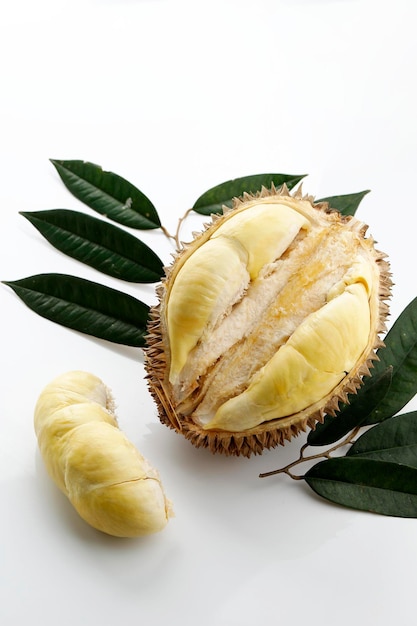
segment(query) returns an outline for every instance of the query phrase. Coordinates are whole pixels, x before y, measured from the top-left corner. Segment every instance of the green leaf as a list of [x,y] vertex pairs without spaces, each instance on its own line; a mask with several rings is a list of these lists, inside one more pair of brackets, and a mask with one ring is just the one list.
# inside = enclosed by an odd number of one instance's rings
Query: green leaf
[[347,455],[355,458],[366,458],[398,463],[411,466],[417,468],[417,411],[396,416],[386,420],[373,427],[359,437],[347,453]]
[[329,459],[321,462],[312,467],[304,477],[308,485],[318,494],[324,498],[347,507],[391,516],[404,517],[417,517],[417,469],[412,467],[395,463],[363,458],[342,457]]
[[308,445],[313,446],[319,446],[328,445],[336,442],[355,428],[361,425],[375,408],[383,399],[389,391],[392,379],[392,367],[390,367],[377,377],[370,378],[367,385],[360,394],[349,396],[350,403],[342,405],[340,410],[335,417],[328,415],[322,424],[317,424],[316,428],[309,433],[307,440]]
[[229,207],[232,206],[233,198],[241,196],[244,192],[253,194],[261,190],[262,186],[267,188],[274,184],[277,188],[281,186],[285,183],[289,189],[293,188],[296,184],[302,180],[306,175],[296,175],[267,173],[237,178],[222,183],[210,189],[200,196],[192,207],[194,211],[203,215],[208,215],[216,213],[222,213],[222,208],[224,205]]
[[348,215],[352,216],[355,215],[357,209],[364,196],[370,192],[370,190],[365,190],[360,192],[349,194],[333,196],[326,197],[316,201],[317,202],[328,202],[331,208],[337,210],[344,215]]
[[105,286],[83,279],[63,274],[41,274],[15,281],[2,281],[12,288],[27,306],[41,316],[71,329],[119,344],[140,347],[145,345],[146,328],[149,312],[149,306],[133,297]]
[[163,264],[157,255],[145,244],[132,235],[119,228],[100,219],[95,218],[76,211],[61,209],[22,213],[56,249],[106,274],[126,281],[140,283],[151,283],[158,282],[163,274]]
[[50,159],[65,185],[74,196],[91,208],[101,214],[105,215],[110,219],[129,227],[139,229],[152,229],[159,228],[161,224],[159,217],[153,204],[143,193],[125,179],[111,172],[105,171],[99,166],[92,163],[80,160],[60,160]]
[[393,370],[393,377],[389,392],[382,401],[364,422],[365,425],[374,424],[391,417],[400,411],[417,393],[417,297],[403,310],[384,339],[385,347],[377,351],[379,361],[375,362],[374,376],[378,375],[392,364]]

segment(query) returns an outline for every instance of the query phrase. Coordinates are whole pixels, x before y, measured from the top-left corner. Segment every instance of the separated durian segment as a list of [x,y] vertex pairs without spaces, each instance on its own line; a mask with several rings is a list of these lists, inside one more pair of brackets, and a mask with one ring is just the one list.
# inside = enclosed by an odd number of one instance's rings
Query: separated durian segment
[[249,455],[284,442],[319,421],[359,387],[380,346],[391,283],[385,255],[376,251],[373,240],[365,236],[367,227],[355,218],[342,216],[323,203],[317,204],[299,191],[292,196],[285,187],[278,191],[273,188],[235,201],[233,209],[218,217],[177,256],[158,291],[159,304],[152,309],[146,360],[149,385],[158,406],[161,420],[187,437],[197,446],[207,446],[214,452]]
[[88,372],[72,371],[58,377],[48,384],[39,396],[34,413],[34,424],[41,454],[49,474],[83,519],[93,527],[105,533],[120,537],[132,537],[146,535],[158,532],[164,528],[172,514],[172,503],[167,499],[158,473],[140,453],[119,428],[114,411],[114,402],[110,391],[99,378]]

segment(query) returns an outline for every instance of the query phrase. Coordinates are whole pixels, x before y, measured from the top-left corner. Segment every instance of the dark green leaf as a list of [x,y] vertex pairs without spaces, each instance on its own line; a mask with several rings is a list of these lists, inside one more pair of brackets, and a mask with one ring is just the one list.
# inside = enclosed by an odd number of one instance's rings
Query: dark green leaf
[[364,196],[370,192],[370,190],[364,190],[364,191],[351,194],[339,195],[335,196],[331,196],[315,201],[318,202],[328,202],[331,208],[337,210],[344,215],[348,215],[353,216],[356,212],[357,209]]
[[396,416],[386,420],[373,427],[362,435],[358,439],[350,449],[346,455],[358,458],[367,458],[404,464],[417,468],[417,411]]
[[13,289],[26,305],[41,316],[64,326],[98,338],[125,345],[140,347],[144,346],[149,309],[148,305],[126,294],[90,281],[63,274],[41,274],[15,281],[4,281],[4,283]]
[[229,207],[232,206],[233,198],[241,196],[245,193],[255,193],[261,190],[262,186],[269,188],[273,184],[278,188],[285,183],[289,189],[293,188],[296,184],[302,180],[306,175],[296,175],[267,173],[249,176],[233,179],[220,184],[210,189],[200,196],[192,208],[196,212],[204,215],[208,215],[216,213],[222,213],[222,208],[224,205]]
[[398,413],[417,393],[417,298],[415,298],[404,310],[397,319],[389,332],[384,339],[386,347],[378,350],[378,356],[380,360],[375,363],[374,376],[378,375],[392,364],[393,370],[392,383],[389,392],[384,399],[366,420],[363,424],[375,424]]
[[76,211],[60,209],[46,211],[32,212],[22,212],[23,216],[27,218],[51,244],[64,253],[106,274],[129,282],[146,283],[159,282],[163,273],[163,264],[156,254],[145,244],[132,235],[113,225],[96,218]]
[[143,193],[125,179],[111,172],[105,171],[99,166],[92,163],[80,160],[59,160],[51,159],[52,163],[66,186],[73,195],[88,206],[99,213],[105,215],[110,219],[129,227],[139,229],[152,229],[160,227],[160,219],[153,204]]
[[315,492],[326,499],[347,507],[391,516],[404,517],[417,517],[417,469],[409,466],[383,461],[362,458],[342,457],[322,461],[311,468],[304,477],[307,483]]
[[361,425],[375,408],[383,399],[389,391],[392,378],[392,366],[377,377],[371,378],[363,393],[349,396],[350,404],[346,404],[342,405],[340,410],[335,417],[328,415],[322,424],[317,424],[316,429],[310,432],[307,439],[307,443],[312,446],[320,446],[332,444],[340,439],[355,428]]

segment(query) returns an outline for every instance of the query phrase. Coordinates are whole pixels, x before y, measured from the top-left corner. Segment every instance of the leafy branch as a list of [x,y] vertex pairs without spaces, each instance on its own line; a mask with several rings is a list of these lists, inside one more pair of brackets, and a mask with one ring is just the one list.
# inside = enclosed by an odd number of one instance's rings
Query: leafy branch
[[262,473],[258,477],[263,478],[284,473],[294,480],[301,480],[306,478],[306,475],[300,475],[294,474],[291,470],[300,464],[323,458],[328,459],[333,458],[332,453],[341,448],[353,442],[353,440],[360,431],[360,427],[356,427],[341,441],[325,451],[315,454],[305,456],[305,452],[309,447],[310,443],[306,443],[300,448],[299,457],[285,466],[281,468]]
[[[326,499],[349,507],[390,515],[417,517],[417,412],[397,414],[417,394],[417,297],[401,314],[385,338],[386,348],[377,352],[378,358],[371,377],[367,377],[357,394],[348,398],[348,402],[340,406],[336,416],[326,415],[323,423],[310,432],[298,458],[283,468],[260,474],[265,477],[284,473],[296,480],[303,480],[318,494]],[[290,190],[306,176],[275,173],[259,174],[238,178],[221,183],[203,193],[178,221],[176,232],[171,235],[161,222],[156,208],[146,195],[127,180],[92,163],[80,160],[53,160],[52,163],[68,190],[87,207],[124,227],[140,230],[158,229],[180,249],[180,229],[191,212],[206,216],[221,212],[232,205],[233,199],[247,193],[255,193],[263,187],[281,187],[284,183]],[[150,307],[135,297],[95,282],[64,274],[49,273],[4,282],[34,312],[54,322],[77,331],[116,343],[138,347],[145,346]],[[21,213],[52,245],[65,254],[105,274],[120,280],[135,283],[157,283],[164,275],[163,261],[142,241],[119,226],[78,211],[63,209]],[[317,202],[325,201],[344,215],[354,215],[367,190],[356,193],[323,198]],[[297,475],[292,471],[298,464],[320,460],[303,475]],[[326,450],[305,456],[308,447],[326,446]],[[332,457],[333,452],[350,445],[346,456]]]

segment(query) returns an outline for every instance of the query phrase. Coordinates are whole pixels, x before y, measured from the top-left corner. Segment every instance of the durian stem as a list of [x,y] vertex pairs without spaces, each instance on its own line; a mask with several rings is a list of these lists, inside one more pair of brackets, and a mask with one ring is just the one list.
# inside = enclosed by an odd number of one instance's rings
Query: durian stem
[[259,477],[262,478],[284,473],[294,480],[300,480],[304,479],[304,475],[298,475],[291,472],[292,468],[302,463],[322,458],[331,458],[331,453],[344,446],[353,444],[353,440],[361,429],[360,425],[353,430],[342,440],[334,446],[323,452],[314,455],[304,456],[305,450],[310,447],[308,443],[303,445],[300,450],[299,457],[294,461],[282,468],[275,470],[259,474]]

